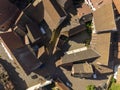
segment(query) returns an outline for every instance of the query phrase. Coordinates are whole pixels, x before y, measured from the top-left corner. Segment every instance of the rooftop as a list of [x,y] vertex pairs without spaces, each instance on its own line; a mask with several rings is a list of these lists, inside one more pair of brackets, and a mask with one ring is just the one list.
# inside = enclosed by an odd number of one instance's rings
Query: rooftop
[[14,29],[17,34],[23,38],[26,34],[27,35],[31,43],[39,43],[44,44],[42,43],[46,41],[42,40],[45,39],[47,35],[46,36],[46,31],[43,29],[45,28],[43,28],[31,19],[29,18],[31,17],[29,17],[23,12],[22,11],[15,23],[16,27]]
[[[63,22],[66,17],[66,13],[64,11],[55,0],[43,0],[44,10],[44,19],[47,23],[50,28],[50,29],[54,30],[55,29]],[[56,17],[53,17],[54,16]]]
[[119,3],[120,5],[120,0],[113,0],[113,2],[119,14],[120,14],[120,6]]
[[80,18],[85,15],[92,13],[91,9],[90,8],[87,4],[82,4],[82,6],[78,8],[77,7],[78,13],[79,18]]
[[85,25],[79,25],[75,27],[71,27],[68,31],[68,29],[65,30],[65,29],[61,31],[61,35],[62,34],[69,37],[73,36],[87,29]]
[[28,37],[32,43],[33,43],[42,39],[43,36],[41,32],[40,33],[40,28],[36,23],[32,22],[31,22],[27,24],[26,25],[27,33]]
[[103,65],[99,65],[95,64],[94,66],[98,73],[101,74],[108,74],[113,72],[113,69],[110,68]]
[[108,3],[110,4],[107,4],[98,9],[94,12],[93,13],[94,23],[95,27],[95,31],[96,33],[108,31],[116,31],[117,30],[116,26],[116,22],[115,21],[113,8],[112,3]]
[[[24,9],[24,12],[28,16],[33,20],[39,23],[41,22],[43,19],[44,18],[44,6],[43,6],[43,3],[41,2],[41,0],[35,0],[33,3],[28,5],[28,6]],[[40,2],[39,2],[40,1]]]
[[36,69],[41,66],[42,63],[37,59],[33,53],[32,49],[28,46],[23,46],[25,47],[22,47],[18,49],[14,50],[13,55],[14,55],[16,59],[22,67],[24,70],[28,75]]
[[10,32],[6,33],[0,34],[1,38],[1,42],[6,50],[6,51],[8,55],[11,59],[16,61],[19,62],[19,63],[26,73],[29,74],[35,69],[41,65],[41,63],[35,56],[32,49],[28,46],[25,46],[22,42],[20,38],[13,32]]
[[24,45],[21,40],[20,38],[16,33],[12,32],[8,32],[6,33],[0,34],[0,38],[6,45],[7,46],[8,46],[11,51],[15,50],[16,49],[24,46]]
[[112,0],[91,0],[91,1],[93,5],[93,6],[96,10],[109,3],[111,3]]
[[85,73],[83,74],[88,73],[93,73],[93,70],[91,65],[87,63],[82,63],[84,64],[73,64],[72,69],[74,73]]
[[80,61],[84,61],[90,59],[96,58],[99,57],[99,54],[95,51],[89,48],[85,47],[76,49],[66,52],[64,56],[59,60],[56,62],[57,67],[58,66],[64,64],[62,65],[66,64]]
[[111,33],[103,33],[99,34],[92,34],[91,47],[92,48],[97,51],[100,55],[100,57],[93,62],[99,64],[103,65],[107,65],[108,66],[109,59],[110,53],[110,49],[111,37]]

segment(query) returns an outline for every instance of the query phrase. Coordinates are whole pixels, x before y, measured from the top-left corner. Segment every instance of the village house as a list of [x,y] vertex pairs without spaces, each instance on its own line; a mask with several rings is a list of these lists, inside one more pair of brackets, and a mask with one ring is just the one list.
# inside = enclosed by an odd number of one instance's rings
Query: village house
[[[65,53],[64,52],[64,56],[60,57],[62,58],[56,62],[56,66],[63,65],[72,65],[74,63],[79,61],[80,62],[86,62],[84,61],[92,62],[97,71],[110,74],[111,73],[114,71],[110,68],[108,67],[112,67],[113,60],[112,62],[111,59],[112,61],[112,57],[111,53],[112,55],[111,49],[112,51],[112,42],[111,35],[112,31],[117,31],[116,23],[115,21],[113,8],[112,3],[109,3],[105,5],[93,12],[93,27],[94,25],[93,30],[94,28],[92,35],[92,39],[90,45],[90,47],[88,48],[84,46],[80,47],[80,44],[74,44],[76,43],[72,44],[71,45],[68,41],[69,47]],[[75,40],[76,42],[78,38],[76,38]],[[72,49],[72,47],[76,47],[76,48]],[[101,14],[105,13],[104,14],[104,15]],[[101,17],[101,18],[98,17],[102,16]],[[104,44],[104,45],[101,44],[105,43]],[[77,46],[77,45],[78,45],[78,49]],[[111,15],[108,15],[109,14]],[[105,66],[107,67],[104,67]],[[98,68],[99,67],[101,68]]]
[[[79,19],[80,19],[79,15],[78,14],[79,14],[79,11],[76,10],[76,8],[75,9],[72,2],[72,6],[69,8],[69,11],[67,13],[68,14],[67,20],[65,21],[65,23],[62,24],[62,28],[60,33],[61,35],[64,35],[68,37],[71,37],[74,36],[76,34],[80,33],[81,31],[84,31],[86,28],[84,24],[80,24],[80,22]],[[71,1],[69,0],[66,1],[66,3]],[[61,1],[61,4],[63,1]],[[69,11],[71,11],[70,13]],[[65,2],[64,2],[65,3]],[[73,6],[73,7],[72,6]],[[81,12],[81,11],[80,12]],[[78,14],[77,13],[78,13]]]
[[20,12],[19,9],[8,0],[0,0],[0,31],[5,31],[9,29],[14,23],[18,16]]
[[28,41],[28,44],[35,44],[42,45],[49,41],[51,39],[48,38],[48,34],[46,30],[41,26],[40,26],[35,22],[30,19],[24,12],[21,12],[21,13],[17,19],[15,23],[15,27],[14,30],[17,34],[23,38],[23,41],[26,35],[27,35],[29,43]]
[[73,75],[71,76],[82,78],[92,78],[94,72],[93,71],[92,65],[91,65],[86,62],[87,63],[79,64],[73,64],[71,74]]
[[[94,29],[92,35],[92,39],[90,44],[92,49],[97,51],[100,55],[100,57],[96,59],[93,63],[95,66],[95,67],[99,73],[109,73],[109,74],[113,72],[112,67],[113,67],[113,63],[112,59],[113,61],[112,57],[113,59],[112,51],[113,53],[112,49],[113,51],[112,38],[112,33],[116,31],[117,31],[116,23],[115,21],[113,8],[112,3],[109,3],[105,5],[98,9],[94,12],[93,13],[93,21]],[[104,16],[103,14],[104,12]]]
[[[66,19],[66,13],[65,12],[55,0],[42,0],[44,8],[44,19],[48,25],[51,30],[53,31],[58,28],[59,25],[63,23],[62,22]],[[53,17],[54,16],[56,17]]]
[[77,8],[78,14],[79,20],[80,18],[80,23],[85,23],[92,20],[93,14],[92,16],[92,12],[91,8],[86,4],[84,3],[81,5],[82,6]]
[[[35,54],[33,49],[28,45],[23,44],[23,43],[20,38],[16,33],[12,32],[10,32],[6,33],[0,34],[0,42],[9,58],[9,60],[10,60],[12,61],[8,61],[15,67],[17,73],[19,73],[19,76],[23,81],[24,79],[27,86],[26,87],[22,87],[24,88],[29,87],[27,88],[35,86],[33,87],[35,88],[43,85],[40,84],[41,80],[42,77],[35,73],[33,72],[37,69],[40,68],[41,64],[42,66],[42,63],[39,58],[38,60],[37,57]],[[43,50],[45,49],[43,47],[43,49],[39,49],[39,57],[43,55],[41,51],[40,50],[44,51]],[[35,77],[36,79],[33,78]]]
[[29,18],[33,20],[37,23],[41,23],[42,20],[43,22],[44,16],[44,9],[43,2],[40,0],[35,0],[34,2],[29,4],[23,11]]
[[[35,69],[33,68],[39,67],[41,65],[41,61],[40,63],[39,60],[36,59],[34,54],[30,48],[29,46],[25,46],[21,40],[18,35],[13,32],[7,32],[9,33],[0,34],[1,39],[1,43],[4,49],[6,50],[7,54],[11,60],[14,60],[15,58],[15,62],[18,62],[26,72],[27,74],[27,72],[29,73],[33,70]],[[14,43],[10,43],[13,41],[14,41]],[[25,65],[26,63],[24,62],[27,62],[27,65]],[[9,40],[9,41],[6,40],[10,39]],[[28,58],[30,59],[27,59]]]
[[61,59],[56,62],[56,66],[64,65],[68,65],[71,64],[71,65],[76,62],[83,62],[87,61],[91,62],[91,59],[93,62],[94,59],[99,57],[100,56],[99,53],[98,53],[92,49],[87,47],[83,44],[78,44],[72,41],[69,41],[68,43],[69,45],[65,47],[64,45],[65,50],[66,49],[68,50],[63,54],[65,55],[61,57]]
[[[114,11],[115,7],[119,14],[120,12],[120,8],[118,4],[120,2],[117,0],[102,0],[85,0],[85,3],[81,4],[81,8],[73,5],[73,0],[35,0],[31,3],[24,9],[20,12],[17,7],[12,4],[6,0],[0,0],[0,31],[5,31],[9,29],[11,32],[0,33],[0,45],[5,53],[8,59],[3,61],[6,61],[15,68],[15,72],[17,72],[17,75],[23,82],[19,85],[19,80],[14,83],[19,86],[24,90],[32,90],[40,88],[52,83],[53,79],[49,80],[45,79],[46,74],[50,74],[57,77],[62,75],[58,73],[63,71],[64,76],[72,81],[71,78],[74,80],[78,80],[70,76],[85,78],[91,78],[94,74],[98,75],[102,74],[100,80],[105,74],[109,75],[113,72],[112,67],[113,69],[113,43],[112,34],[117,31]],[[69,88],[76,86],[69,86],[66,80],[64,84],[58,77],[54,82],[57,87],[61,90],[69,90],[68,86]],[[87,32],[86,22],[92,21],[93,28],[92,35],[89,35],[89,32]],[[71,66],[71,76],[66,74],[65,68],[59,68],[57,66]],[[120,43],[118,43],[118,59],[120,59],[120,54],[119,49]],[[58,49],[62,52],[55,53]],[[119,78],[119,74],[120,70],[119,69],[117,78]],[[84,36],[83,32],[87,33]],[[59,61],[54,61],[59,58]],[[6,75],[7,79],[10,78]],[[45,62],[45,68],[43,68]],[[119,79],[117,82],[120,83]],[[55,55],[61,53],[57,56]],[[90,45],[87,44],[90,42]],[[2,73],[1,67],[0,70]],[[12,25],[12,29],[10,28]],[[48,71],[50,68],[50,72]],[[71,82],[74,84],[76,83]]]
[[94,33],[108,32],[111,31],[117,31],[115,19],[113,8],[113,7],[112,3],[108,3],[110,4],[107,4],[98,9],[94,12],[93,13],[93,23],[95,30],[94,28]]
[[[94,61],[98,64],[105,65],[107,66],[109,62],[110,57],[108,56],[110,56],[111,44],[111,33],[110,32],[108,33],[94,34],[92,34],[92,37],[91,44],[90,44],[92,49],[96,50],[100,55],[100,57]],[[103,44],[104,42],[104,46]]]

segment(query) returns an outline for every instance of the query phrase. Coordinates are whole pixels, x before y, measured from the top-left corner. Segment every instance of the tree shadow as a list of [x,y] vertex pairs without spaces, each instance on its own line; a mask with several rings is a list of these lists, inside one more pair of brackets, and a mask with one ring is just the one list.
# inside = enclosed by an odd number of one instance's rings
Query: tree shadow
[[0,58],[0,62],[8,73],[9,76],[12,82],[15,87],[15,90],[26,90],[27,86],[24,80],[23,80],[19,77],[19,73],[17,73],[15,69],[11,64],[12,63],[6,62],[8,61]]
[[[75,7],[73,6],[75,5],[71,5],[66,11],[68,14],[77,15],[77,11]],[[65,2],[65,6],[67,6],[67,1],[68,3],[69,1],[70,0],[67,0],[66,4]]]
[[88,35],[87,31],[82,31],[84,32],[81,32],[74,36],[68,39],[77,43],[85,43],[87,41],[85,40],[90,40],[92,38]]

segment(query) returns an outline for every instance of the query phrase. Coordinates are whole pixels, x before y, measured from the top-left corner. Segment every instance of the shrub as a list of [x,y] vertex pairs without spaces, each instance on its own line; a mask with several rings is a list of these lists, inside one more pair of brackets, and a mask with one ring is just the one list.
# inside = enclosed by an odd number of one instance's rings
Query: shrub
[[92,31],[92,21],[90,21],[86,23],[87,31],[87,32],[91,37]]
[[116,79],[112,78],[111,81],[111,83],[116,83]]
[[87,90],[95,90],[95,85],[88,85],[87,88]]

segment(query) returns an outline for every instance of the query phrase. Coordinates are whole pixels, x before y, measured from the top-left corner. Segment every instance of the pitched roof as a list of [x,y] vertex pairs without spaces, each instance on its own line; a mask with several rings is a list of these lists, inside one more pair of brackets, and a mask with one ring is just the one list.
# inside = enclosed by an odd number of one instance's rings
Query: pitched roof
[[69,31],[69,30],[74,28],[80,26],[80,24],[79,19],[77,15],[74,15],[74,17],[71,17],[70,22],[69,20],[69,24],[68,22],[66,26],[62,28],[61,32]]
[[5,50],[6,48],[7,55],[9,52],[9,58],[13,58],[11,59],[14,60],[17,64],[21,64],[19,65],[24,71],[25,72],[27,73],[25,74],[29,74],[35,69],[41,65],[41,63],[35,56],[32,49],[28,46],[25,46],[22,42],[20,38],[13,32],[9,32],[1,34],[0,33],[1,42],[4,46]]
[[32,49],[28,46],[24,46],[24,47],[19,48],[15,50],[14,51],[13,53],[15,57],[24,70],[28,75],[33,71],[39,67],[40,67],[42,63],[37,59],[33,53]]
[[111,0],[91,0],[91,1],[93,5],[93,6],[96,10],[100,8],[106,4],[111,3],[113,1]]
[[47,23],[50,28],[50,29],[54,30],[55,29],[63,22],[66,17],[66,14],[63,10],[58,4],[55,0],[43,0],[44,10],[44,19]]
[[57,65],[59,65],[71,63],[79,61],[82,61],[90,59],[99,57],[99,54],[95,51],[89,48],[85,47],[76,49],[66,52],[64,56],[62,57],[60,61],[56,62]]
[[113,0],[113,2],[119,14],[120,14],[120,0]]
[[41,34],[39,26],[35,23],[33,22],[26,24],[26,28],[28,32],[27,34],[31,42],[33,43],[41,39],[42,38],[42,34]]
[[62,34],[69,37],[73,36],[87,29],[85,25],[79,25],[75,27],[69,29],[69,31],[65,30],[67,31],[63,30],[61,31],[61,35]]
[[90,8],[87,4],[82,4],[82,7],[77,8],[78,12],[78,14],[79,18],[80,18],[85,15],[92,13],[91,9]]
[[39,41],[44,38],[42,37],[44,36],[46,32],[43,33],[40,26],[35,22],[30,19],[24,12],[21,12],[21,13],[15,23],[16,27],[17,28],[14,28],[17,33],[21,36],[24,37],[26,35],[28,35],[28,37],[32,44],[33,43]]
[[98,72],[100,74],[108,74],[113,72],[113,69],[105,66],[103,65],[94,64],[93,67],[94,65],[95,70],[97,70],[96,74]]
[[102,33],[100,34],[92,34],[91,47],[92,48],[97,51],[100,55],[100,57],[95,60],[94,63],[105,65],[108,65],[110,53],[110,49],[111,37],[111,33]]
[[73,64],[72,69],[72,73],[77,73],[84,74],[87,73],[85,74],[90,73],[88,74],[92,73],[93,73],[93,69],[91,65],[87,63],[82,63],[84,64]]
[[116,27],[116,22],[115,21],[113,8],[112,3],[108,3],[110,4],[107,4],[98,9],[94,12],[93,11],[94,23],[96,33],[101,32],[108,31],[113,30],[111,31],[116,31],[117,30]]
[[[31,4],[30,4],[24,9],[24,13],[28,16],[33,20],[34,20],[39,23],[43,20],[44,16],[44,8],[43,3],[38,1],[38,3],[37,0],[36,0]],[[36,5],[33,4],[35,4],[36,2]]]
[[9,25],[13,24],[17,17],[19,13],[20,12],[16,6],[9,2],[9,0],[0,0],[0,30],[6,30],[11,26]]
[[24,46],[24,45],[21,40],[20,38],[16,33],[12,32],[8,32],[6,33],[0,34],[0,38],[6,45],[7,46],[8,46],[11,51],[15,50],[16,49]]

